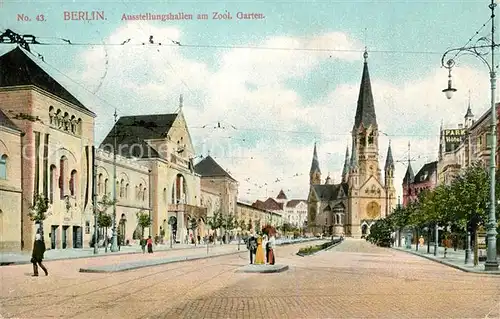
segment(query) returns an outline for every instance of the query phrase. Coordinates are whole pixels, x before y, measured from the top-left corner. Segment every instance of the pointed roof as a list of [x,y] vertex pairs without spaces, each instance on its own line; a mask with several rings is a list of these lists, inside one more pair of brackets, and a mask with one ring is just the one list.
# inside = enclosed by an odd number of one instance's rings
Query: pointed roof
[[394,169],[394,161],[392,153],[391,145],[390,141],[389,144],[386,158],[385,169],[385,170],[387,173],[388,169]]
[[279,199],[285,199],[286,201],[287,197],[282,189],[281,189],[279,193],[276,198]]
[[427,182],[437,171],[437,166],[438,162],[436,161],[432,161],[434,162],[427,163],[421,168],[415,176],[414,181],[416,183]]
[[[127,157],[159,157],[158,152],[145,141],[153,139],[161,139],[166,137],[174,122],[178,114],[173,114],[141,115],[120,117],[101,144],[100,147],[106,149],[106,146],[110,146],[114,145],[115,128],[116,126],[117,145],[120,155]],[[140,147],[134,146],[139,145]],[[124,147],[119,147],[123,145]]]
[[95,114],[88,109],[77,99],[43,69],[22,49],[17,47],[1,56],[0,57],[0,81],[0,87],[5,87],[29,85],[33,85],[58,97],[95,116]]
[[470,102],[465,116],[463,117],[466,118],[473,118],[474,116],[471,110],[470,104]]
[[203,177],[226,177],[234,181],[237,181],[226,171],[209,155],[196,164],[194,168],[196,173],[200,174]]
[[310,173],[313,173],[317,171],[317,172],[321,173],[319,166],[319,162],[317,152],[317,147],[316,143],[314,144],[313,157],[311,165]]
[[408,183],[413,183],[415,179],[415,176],[410,162],[409,164],[403,180],[403,184],[406,185]]
[[344,177],[348,174],[349,170],[349,149],[347,145],[346,150],[344,164],[342,174],[343,178]]
[[359,128],[362,124],[366,129],[371,125],[377,126],[377,124],[374,103],[372,92],[371,83],[369,74],[367,60],[368,54],[365,50],[364,55],[364,63],[362,76],[358,98],[356,111],[355,118],[354,128]]

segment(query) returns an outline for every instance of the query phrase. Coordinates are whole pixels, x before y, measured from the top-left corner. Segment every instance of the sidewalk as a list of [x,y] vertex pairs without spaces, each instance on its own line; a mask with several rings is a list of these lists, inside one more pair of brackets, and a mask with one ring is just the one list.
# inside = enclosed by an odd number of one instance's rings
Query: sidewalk
[[[108,247],[108,252],[106,253],[104,248],[99,248],[98,254],[93,254],[93,248],[73,249],[53,249],[45,251],[44,260],[59,260],[85,258],[111,256],[142,253],[142,250],[140,246],[121,246],[120,251],[116,252],[111,252]],[[31,252],[25,251],[27,252],[0,252],[0,266],[24,264],[30,264]],[[153,247],[154,251],[158,252],[176,250],[206,250],[207,245],[181,244],[174,244],[172,249],[168,243],[162,245],[157,245]],[[303,241],[317,240],[317,238],[303,238],[305,239],[291,240],[286,240],[276,239],[276,245],[288,244]],[[230,243],[221,245],[218,241],[216,244],[209,244],[209,248],[224,246],[230,246],[236,249],[238,245],[237,240]],[[240,243],[240,249],[245,250],[246,246],[242,239]]]
[[416,251],[416,246],[413,244],[411,249],[407,249],[403,247],[399,247],[393,246],[392,249],[402,251],[416,255],[463,271],[473,273],[483,274],[500,275],[500,271],[488,271],[488,272],[484,270],[484,262],[479,262],[478,266],[473,266],[473,251],[471,251],[471,262],[465,265],[465,251],[460,249],[456,251],[452,248],[448,248],[446,258],[444,258],[444,247],[438,247],[437,256],[434,256],[434,246],[430,246],[430,253],[427,253],[427,245],[419,247],[419,251]]

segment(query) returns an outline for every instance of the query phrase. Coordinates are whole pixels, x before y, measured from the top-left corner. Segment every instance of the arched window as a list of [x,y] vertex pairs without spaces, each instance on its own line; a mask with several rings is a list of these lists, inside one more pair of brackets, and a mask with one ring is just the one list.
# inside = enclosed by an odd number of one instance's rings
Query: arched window
[[185,203],[187,196],[187,185],[184,177],[180,174],[178,174],[175,179],[174,184],[172,188],[172,203],[174,204]]
[[139,187],[137,186],[135,186],[135,199],[137,200],[139,197]]
[[69,124],[70,120],[69,115],[66,111],[64,114],[63,121],[63,129],[66,131],[70,130],[69,129]]
[[60,198],[63,199],[67,192],[66,187],[66,182],[67,176],[66,178],[67,162],[67,158],[64,156],[63,155],[60,159],[60,163],[59,182],[60,194]]
[[142,200],[145,201],[146,199],[146,193],[147,189],[145,187],[143,190],[142,196]]
[[143,183],[139,184],[138,191],[136,197],[137,200],[140,200],[142,196],[142,192],[143,186],[142,188],[142,184]]
[[54,197],[55,188],[56,180],[57,169],[55,165],[51,165],[50,168],[50,174],[49,195],[49,199],[50,203],[53,203]]
[[108,193],[109,187],[108,183],[108,179],[106,178],[104,182],[104,194],[102,195],[107,195]]
[[128,198],[129,188],[129,184],[127,183],[125,187],[125,192],[124,197],[127,198]]
[[71,115],[70,124],[71,131],[74,135],[76,132],[76,119],[74,115],[72,117]]
[[49,115],[50,123],[51,125],[55,123],[54,122],[55,111],[53,106],[50,106],[49,109]]
[[369,145],[373,144],[374,140],[374,134],[372,131],[369,135],[368,139],[368,143]]
[[166,205],[167,202],[167,190],[165,187],[163,190],[163,200]]
[[0,179],[7,179],[7,156],[8,155],[4,154],[0,157]]
[[102,194],[103,190],[103,175],[102,173],[98,175],[97,190],[97,194]]
[[125,184],[124,179],[121,179],[120,184],[120,192],[119,194],[120,198],[126,197],[125,196]]
[[77,172],[76,170],[72,170],[71,172],[69,184],[70,194],[71,196],[75,196],[76,192],[76,188]]

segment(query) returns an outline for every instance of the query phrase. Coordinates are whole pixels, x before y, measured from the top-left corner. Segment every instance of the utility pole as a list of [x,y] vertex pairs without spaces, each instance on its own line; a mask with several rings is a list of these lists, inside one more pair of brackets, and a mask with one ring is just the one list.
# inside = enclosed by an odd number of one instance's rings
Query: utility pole
[[117,123],[117,112],[115,108],[114,117],[114,130],[113,134],[114,136],[113,159],[113,206],[112,229],[112,240],[111,251],[114,252],[118,251],[117,239],[116,218],[116,210],[117,194],[116,196],[117,190],[116,183],[117,179],[116,172],[116,160],[117,138],[117,133],[116,129]]

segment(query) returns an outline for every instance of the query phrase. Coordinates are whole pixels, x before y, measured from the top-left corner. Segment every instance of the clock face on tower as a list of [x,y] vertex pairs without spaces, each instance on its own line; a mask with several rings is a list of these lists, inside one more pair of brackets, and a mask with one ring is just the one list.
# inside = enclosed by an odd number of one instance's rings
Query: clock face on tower
[[379,217],[380,215],[380,205],[376,202],[372,201],[374,202],[370,202],[367,206],[366,211],[368,218],[373,219],[375,219]]

